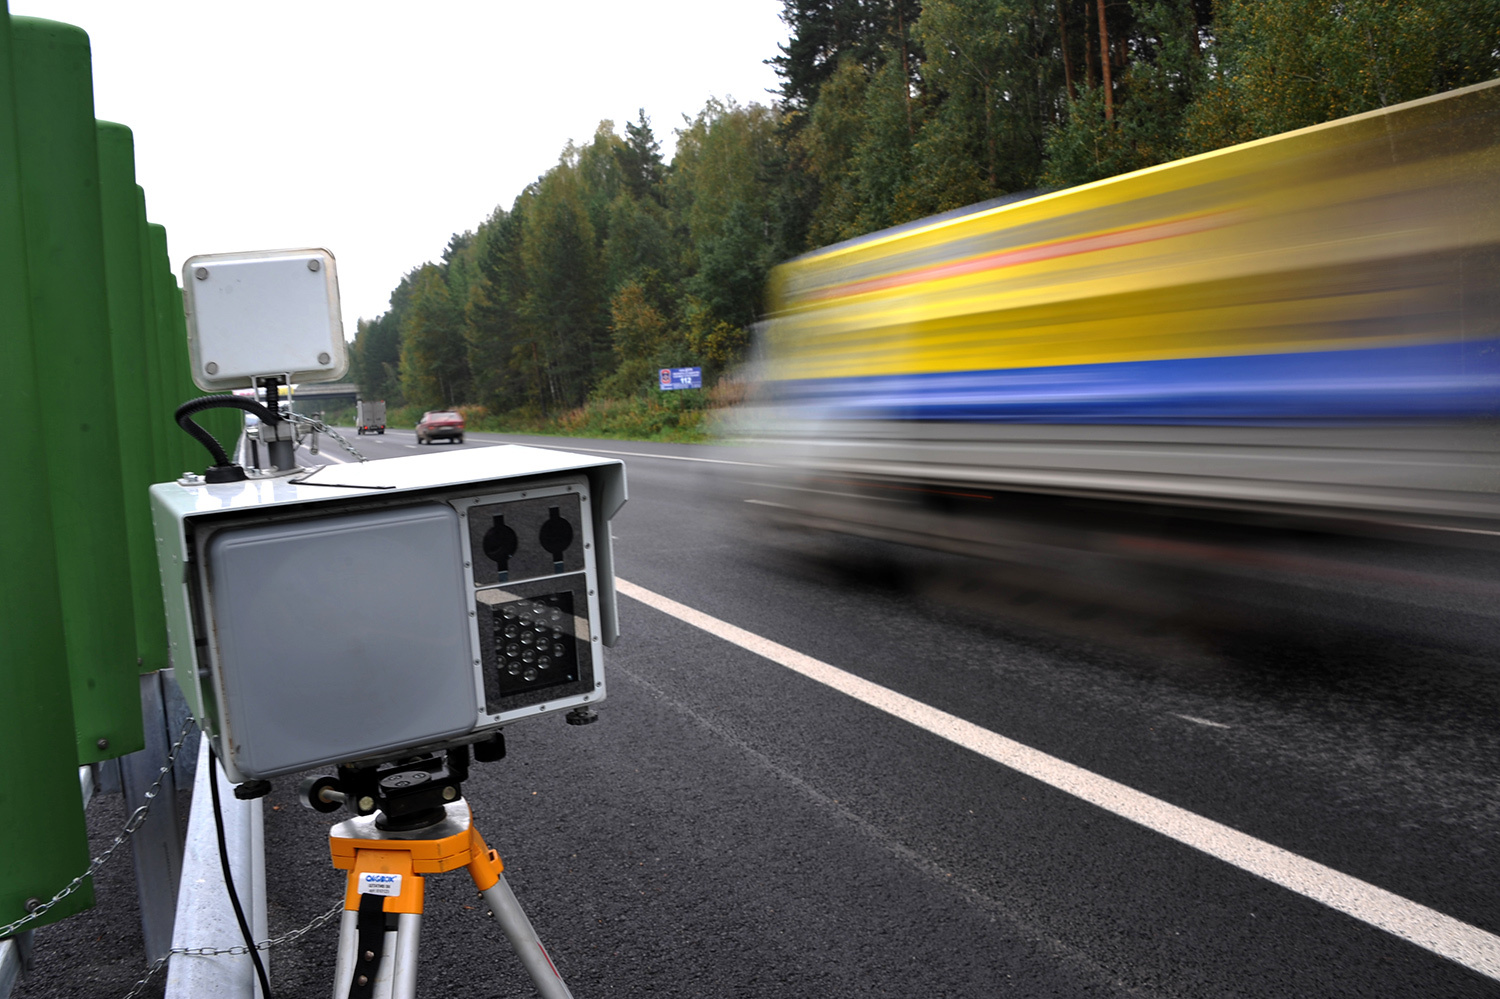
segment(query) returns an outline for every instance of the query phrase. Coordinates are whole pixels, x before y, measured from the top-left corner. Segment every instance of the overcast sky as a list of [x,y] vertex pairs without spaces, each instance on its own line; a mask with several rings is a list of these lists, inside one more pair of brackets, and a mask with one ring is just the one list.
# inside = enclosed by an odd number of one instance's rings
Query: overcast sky
[[325,246],[337,257],[346,337],[353,339],[356,319],[377,317],[403,272],[439,256],[453,233],[476,227],[499,203],[508,208],[522,188],[555,163],[567,140],[588,141],[601,119],[612,119],[618,131],[644,107],[668,159],[684,114],[695,114],[711,95],[767,104],[778,80],[765,62],[786,38],[779,0],[663,0],[555,2],[280,0],[8,0],[11,14],[51,18],[84,27],[92,43],[96,117],[129,125],[135,134],[137,180],[145,190],[149,219],[166,226],[174,271],[194,254],[303,246]]

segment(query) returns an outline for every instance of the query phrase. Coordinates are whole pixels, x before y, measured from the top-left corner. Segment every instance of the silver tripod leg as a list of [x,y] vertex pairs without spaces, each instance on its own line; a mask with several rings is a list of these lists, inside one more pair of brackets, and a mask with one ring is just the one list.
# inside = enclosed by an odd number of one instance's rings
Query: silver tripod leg
[[482,894],[523,965],[535,984],[543,999],[572,999],[571,993],[557,971],[536,933],[502,874],[496,883]]
[[[421,914],[398,914],[397,930],[385,932],[382,956],[374,981],[373,999],[415,999]],[[342,913],[333,992],[334,999],[347,999],[357,961],[358,935],[358,911],[346,910]]]

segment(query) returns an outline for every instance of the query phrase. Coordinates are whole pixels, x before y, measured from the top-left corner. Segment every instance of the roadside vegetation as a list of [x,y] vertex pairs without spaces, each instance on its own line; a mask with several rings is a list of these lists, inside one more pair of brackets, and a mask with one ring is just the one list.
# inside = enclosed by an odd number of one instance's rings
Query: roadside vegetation
[[[352,370],[365,398],[388,400],[392,426],[409,426],[428,408],[463,410],[472,428],[671,440],[703,440],[718,410],[738,396],[715,387],[745,359],[771,266],[801,252],[913,219],[1016,192],[1060,188],[1490,79],[1500,74],[1500,0],[842,0],[783,0],[790,41],[770,59],[783,83],[770,105],[711,98],[678,128],[670,162],[645,114],[621,128],[607,120],[516,197],[450,241],[440,260],[416,265],[392,292],[387,313],[358,323]],[[702,366],[705,390],[660,392],[658,368]]]
[[[522,409],[495,414],[481,404],[462,404],[453,408],[464,416],[467,431],[527,434],[549,434],[581,437],[700,443],[713,439],[712,426],[715,411],[723,405],[715,398],[723,394],[717,389],[681,390],[657,395],[637,394],[617,399],[590,399],[570,410],[548,417]],[[408,405],[387,410],[387,427],[413,428],[426,408]]]

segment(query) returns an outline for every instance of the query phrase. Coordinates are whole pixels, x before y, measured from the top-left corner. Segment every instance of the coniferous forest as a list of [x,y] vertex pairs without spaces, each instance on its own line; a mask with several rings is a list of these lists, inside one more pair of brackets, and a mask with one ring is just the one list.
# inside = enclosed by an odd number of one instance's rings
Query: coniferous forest
[[657,412],[633,432],[669,433],[713,391],[656,393],[658,367],[700,365],[710,387],[744,358],[770,267],[801,252],[909,220],[1018,191],[1066,187],[1268,135],[1500,77],[1500,0],[783,0],[789,41],[768,57],[782,84],[768,105],[709,98],[695,117],[681,121],[671,162],[645,114],[620,128],[604,120],[586,143],[566,145],[557,162],[516,197],[449,243],[440,260],[416,266],[392,292],[389,311],[358,324],[351,369],[365,396],[416,409],[461,407],[494,426],[577,426],[589,408]]

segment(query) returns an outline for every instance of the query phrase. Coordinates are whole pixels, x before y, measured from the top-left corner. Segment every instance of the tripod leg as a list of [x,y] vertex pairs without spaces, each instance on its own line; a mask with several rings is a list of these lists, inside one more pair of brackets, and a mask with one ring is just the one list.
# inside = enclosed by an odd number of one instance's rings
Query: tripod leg
[[557,971],[536,933],[503,876],[499,875],[493,886],[482,891],[483,896],[512,945],[519,958],[544,999],[572,999],[571,993]]
[[403,913],[398,916],[398,924],[394,949],[394,967],[392,979],[392,999],[415,999],[419,940],[422,917],[420,913]]
[[341,915],[339,940],[336,955],[336,965],[334,977],[333,999],[347,999],[358,947],[357,911],[345,909]]
[[352,995],[367,995],[372,999],[415,999],[421,917],[420,913],[402,913],[398,915],[396,929],[384,931],[381,956],[371,982],[354,988],[354,978],[359,965],[358,952],[359,947],[358,910],[345,910],[342,915],[334,981],[333,999],[348,999]]
[[470,859],[468,869],[475,885],[498,921],[526,970],[544,999],[573,999],[569,991],[503,876],[504,865],[497,853],[488,847],[478,829],[470,825]]

